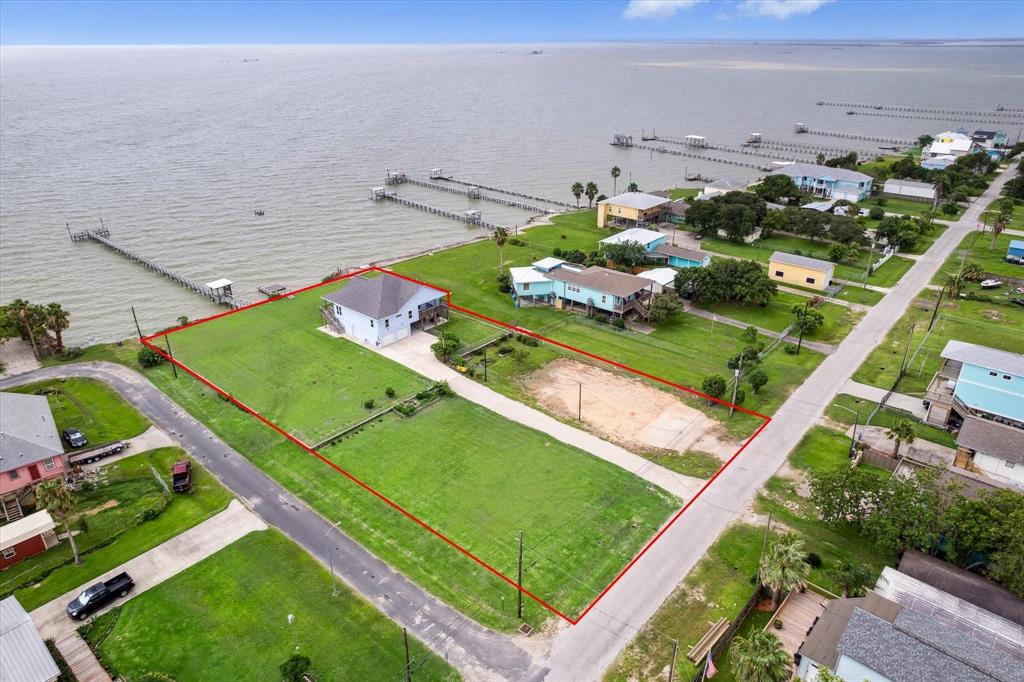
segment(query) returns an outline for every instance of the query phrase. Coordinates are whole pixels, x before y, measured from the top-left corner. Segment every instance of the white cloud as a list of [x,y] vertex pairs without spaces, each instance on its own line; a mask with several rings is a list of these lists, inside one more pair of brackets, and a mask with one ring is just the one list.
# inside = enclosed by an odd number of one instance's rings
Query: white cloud
[[631,0],[622,15],[628,19],[659,19],[671,17],[681,10],[688,9],[705,0]]
[[737,6],[740,13],[749,16],[785,19],[791,16],[807,15],[814,12],[824,5],[829,4],[835,0],[744,0]]

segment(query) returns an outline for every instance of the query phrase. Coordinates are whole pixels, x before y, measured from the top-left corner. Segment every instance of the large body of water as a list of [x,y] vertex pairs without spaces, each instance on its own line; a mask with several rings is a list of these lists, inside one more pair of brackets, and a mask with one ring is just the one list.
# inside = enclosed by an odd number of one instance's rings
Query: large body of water
[[[135,304],[145,331],[216,310],[201,298],[93,243],[71,244],[65,229],[97,228],[101,217],[115,240],[199,281],[231,278],[237,294],[255,300],[257,285],[276,282],[299,287],[337,269],[467,238],[474,233],[465,225],[407,208],[372,203],[367,197],[389,167],[421,175],[438,166],[458,177],[570,201],[571,182],[592,180],[611,195],[610,167],[621,166],[620,191],[631,176],[645,190],[682,184],[684,172],[753,178],[758,171],[609,146],[613,133],[656,129],[661,136],[704,135],[712,142],[737,145],[753,130],[771,138],[792,139],[796,120],[818,128],[909,138],[962,123],[845,115],[845,109],[815,106],[822,99],[977,109],[1024,104],[1024,49],[1019,46],[730,45],[544,45],[540,55],[523,46],[381,47],[11,48],[0,49],[0,298],[63,302],[73,318],[67,337],[76,344],[134,335],[129,307]],[[461,211],[469,200],[450,194],[402,186],[400,194]],[[483,203],[484,218],[509,225],[526,220],[523,212]],[[801,135],[803,142],[839,142]],[[1020,126],[1001,126],[1015,138]]]

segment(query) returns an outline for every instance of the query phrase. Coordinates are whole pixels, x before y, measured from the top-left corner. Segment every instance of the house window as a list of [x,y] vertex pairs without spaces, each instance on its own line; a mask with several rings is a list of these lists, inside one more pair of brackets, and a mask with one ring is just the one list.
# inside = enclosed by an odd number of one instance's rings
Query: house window
[[1003,376],[1002,374],[1002,379],[1005,380],[1010,381],[1011,379],[1011,375],[1008,375],[1004,374]]
[[775,272],[775,276],[777,277],[781,277],[784,276],[784,272],[780,270],[776,270]]
[[2,555],[3,559],[7,560],[13,558],[16,554],[16,550],[13,548],[8,548],[3,550]]
[[601,298],[602,303],[608,302],[607,301],[607,297],[606,295],[602,295]]
[[812,277],[806,277],[805,279],[806,283],[810,284],[814,284],[816,280]]
[[411,308],[408,312],[408,319],[412,319],[413,315]]
[[989,371],[988,374],[992,377],[997,377],[998,375],[998,373],[994,371]]
[[52,457],[49,459],[44,461],[43,465],[45,471],[51,471],[55,469],[55,463]]
[[523,283],[522,288],[525,291],[529,291],[529,283]]
[[385,327],[388,328],[390,327],[390,321],[389,319],[385,319]]
[[20,476],[18,471],[16,470],[12,470],[8,472],[9,478],[11,480],[17,480]]
[[373,328],[375,325],[375,323],[373,319],[372,320],[371,318],[370,323],[371,328]]
[[1005,461],[1005,464],[1007,468],[1014,468],[1015,466],[1015,462],[1009,461]]

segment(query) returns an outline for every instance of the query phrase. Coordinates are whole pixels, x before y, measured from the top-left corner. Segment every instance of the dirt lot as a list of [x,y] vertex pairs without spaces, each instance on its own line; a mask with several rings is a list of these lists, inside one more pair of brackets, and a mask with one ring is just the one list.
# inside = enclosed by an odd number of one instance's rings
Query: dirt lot
[[576,419],[582,382],[582,419],[589,427],[602,436],[631,449],[642,451],[655,448],[678,451],[699,450],[725,459],[737,450],[739,443],[720,437],[717,423],[698,410],[691,407],[669,393],[632,378],[578,361],[561,358],[524,377],[524,387],[546,410],[563,417]]

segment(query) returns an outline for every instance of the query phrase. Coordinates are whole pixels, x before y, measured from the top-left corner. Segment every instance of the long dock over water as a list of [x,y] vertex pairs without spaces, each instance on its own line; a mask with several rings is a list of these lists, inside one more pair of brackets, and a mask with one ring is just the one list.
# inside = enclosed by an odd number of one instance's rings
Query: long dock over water
[[[775,160],[794,161],[793,156],[781,154],[771,151],[759,151],[754,148],[734,147],[726,145],[710,144],[705,144],[701,146],[696,146],[684,139],[662,137],[662,136],[651,136],[643,139],[651,141],[662,142],[675,145],[687,147],[693,149],[705,149],[747,155],[752,155]],[[813,155],[811,152],[800,150],[790,150],[797,153]]]
[[762,171],[768,171],[773,170],[773,166],[766,164],[761,164],[709,155],[681,149],[671,149],[667,147],[632,143],[632,136],[616,135],[613,140],[612,145],[627,148],[631,148],[691,158],[725,164],[750,168]]
[[476,185],[458,186],[445,185],[401,174],[401,179],[387,184],[411,184],[435,190],[462,195],[472,199],[478,199],[506,206],[528,210],[540,215],[556,212],[556,209],[507,198],[488,195],[480,191],[481,187]]
[[220,305],[236,308],[247,306],[250,302],[233,295],[231,291],[231,282],[227,280],[221,280],[213,283],[221,286],[211,286],[207,284],[202,284],[161,265],[156,262],[112,241],[109,237],[109,231],[104,227],[96,231],[68,232],[73,242],[94,241],[114,252],[155,272],[194,292],[199,294]]
[[798,134],[808,134],[846,139],[853,139],[873,142],[884,143],[907,147],[915,145],[916,141],[859,134],[825,130],[811,129],[801,123],[797,123],[793,131]]
[[958,117],[963,116],[995,116],[1024,119],[1024,107],[1009,107],[997,106],[993,111],[965,110],[958,110],[907,106],[903,105],[890,105],[866,103],[839,102],[822,100],[817,102],[817,106],[837,107],[851,109],[867,109],[877,111],[934,114],[940,114]]
[[501,193],[522,198],[548,203],[563,209],[570,210],[578,210],[576,206],[570,203],[543,197],[528,194],[512,190],[484,185],[452,177],[438,176],[436,179],[469,187],[474,187],[484,190]]
[[401,197],[395,192],[389,192],[382,188],[372,188],[371,193],[371,199],[378,201],[392,201],[400,205],[418,209],[432,214],[441,216],[469,224],[479,226],[489,230],[494,230],[503,226],[483,220],[481,212],[473,210],[462,212],[451,211]]
[[793,142],[787,142],[768,139],[762,139],[757,142],[745,142],[744,146],[755,148],[762,148],[796,152],[816,156],[819,152],[831,156],[843,156],[852,152],[857,154],[859,158],[867,158],[877,153],[871,150],[859,149],[850,149],[821,145],[806,144]]

